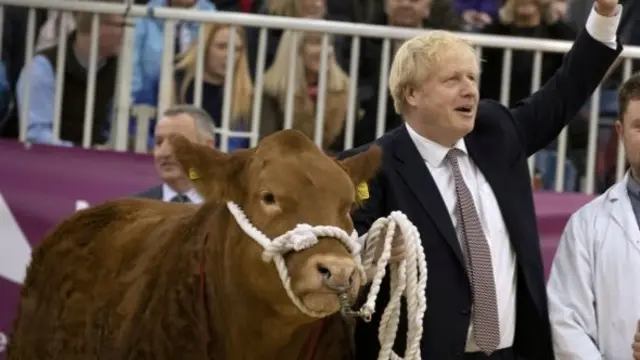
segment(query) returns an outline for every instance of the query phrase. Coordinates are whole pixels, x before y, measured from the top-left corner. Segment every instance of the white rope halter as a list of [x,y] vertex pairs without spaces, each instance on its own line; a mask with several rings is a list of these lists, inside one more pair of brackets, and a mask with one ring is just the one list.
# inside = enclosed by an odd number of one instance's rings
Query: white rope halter
[[[417,229],[402,212],[394,211],[386,218],[379,218],[372,226],[367,234],[364,267],[376,270],[366,302],[357,313],[368,322],[375,311],[375,304],[391,253],[391,248],[397,225],[404,240],[406,256],[400,263],[391,263],[390,268],[390,281],[391,293],[390,300],[382,315],[378,337],[381,347],[377,360],[403,360],[392,349],[395,339],[400,316],[400,300],[403,295],[407,298],[407,320],[408,326],[407,343],[404,360],[421,360],[420,343],[423,331],[422,327],[426,304],[427,265],[419,233]],[[290,251],[301,251],[318,243],[318,237],[331,237],[340,240],[348,249],[355,261],[363,279],[367,279],[360,256],[361,247],[355,230],[350,236],[342,229],[332,226],[312,226],[308,224],[299,224],[295,228],[272,240],[254,227],[239,206],[232,202],[227,202],[227,207],[243,231],[263,247],[262,259],[267,262],[273,260],[287,294],[300,311],[310,316],[319,318],[331,315],[313,311],[305,306],[291,290],[291,282],[283,255]],[[372,263],[379,242],[382,236],[385,229],[382,253],[376,264]]]
[[238,224],[245,233],[263,247],[262,259],[266,262],[273,261],[275,265],[287,294],[300,311],[312,317],[322,318],[331,314],[313,311],[304,305],[291,289],[291,281],[283,255],[291,250],[300,251],[308,248],[318,243],[318,237],[330,237],[340,240],[347,248],[354,258],[363,280],[366,276],[360,260],[361,246],[357,239],[357,232],[353,232],[350,237],[345,230],[332,226],[312,226],[308,224],[299,224],[293,229],[271,240],[259,230],[253,226],[239,206],[232,202],[227,202],[227,207],[236,220]]

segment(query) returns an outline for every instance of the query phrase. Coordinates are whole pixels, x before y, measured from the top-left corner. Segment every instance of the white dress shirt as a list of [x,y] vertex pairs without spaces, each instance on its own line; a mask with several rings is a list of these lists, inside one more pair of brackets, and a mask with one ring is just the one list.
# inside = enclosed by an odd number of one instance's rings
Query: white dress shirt
[[[468,155],[465,143],[462,138],[454,146],[468,156],[458,156],[459,167],[463,178],[472,196],[486,237],[491,251],[499,319],[501,339],[498,348],[507,348],[512,346],[515,332],[516,292],[516,285],[515,256],[503,218],[495,215],[501,213],[494,193],[487,181]],[[456,199],[454,178],[450,165],[444,159],[450,149],[421,136],[406,124],[409,134],[431,174],[438,188],[449,213],[457,234],[461,234],[455,213],[456,209]],[[475,342],[472,325],[470,324],[467,341],[466,352],[472,352],[481,351]],[[459,239],[463,248],[462,239]]]
[[[163,201],[168,202],[178,194],[175,190],[165,183],[163,183],[162,187],[162,191]],[[192,187],[190,190],[182,194],[183,195],[189,198],[190,201],[195,204],[199,204],[203,202],[203,199],[199,193]]]
[[[461,174],[473,198],[491,252],[501,337],[498,349],[512,347],[515,333],[516,309],[516,260],[504,219],[496,214],[502,215],[494,193],[486,179],[468,155],[464,139],[460,139],[454,146],[467,155],[458,158]],[[460,234],[455,214],[456,198],[453,173],[448,163],[443,160],[450,149],[421,136],[407,124],[405,124],[412,140],[416,146],[439,190],[457,233]],[[622,11],[622,6],[618,4],[616,16],[605,17],[598,14],[593,7],[585,27],[587,32],[596,40],[601,42],[613,49],[617,49],[616,34]],[[465,352],[472,352],[481,351],[475,341],[472,324],[470,323]]]

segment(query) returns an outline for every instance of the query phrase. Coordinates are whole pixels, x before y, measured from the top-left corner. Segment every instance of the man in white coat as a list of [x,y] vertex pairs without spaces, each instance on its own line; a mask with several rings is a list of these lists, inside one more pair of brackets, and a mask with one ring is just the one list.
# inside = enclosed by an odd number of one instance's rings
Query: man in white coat
[[564,231],[554,260],[548,285],[548,298],[555,356],[558,360],[621,360],[640,359],[640,355],[633,350],[634,338],[638,329],[640,312],[640,247],[640,73],[633,76],[622,85],[619,95],[619,119],[615,125],[618,136],[623,140],[630,169],[624,178],[601,195],[584,206],[572,215]]

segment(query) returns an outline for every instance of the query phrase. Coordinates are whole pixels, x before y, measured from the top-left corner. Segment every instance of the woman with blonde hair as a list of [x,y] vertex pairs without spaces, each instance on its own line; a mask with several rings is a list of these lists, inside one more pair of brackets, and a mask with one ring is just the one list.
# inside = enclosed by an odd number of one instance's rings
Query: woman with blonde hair
[[[262,137],[284,128],[284,124],[289,72],[291,65],[295,68],[295,77],[293,111],[293,128],[300,130],[312,139],[314,138],[319,76],[320,72],[322,34],[314,33],[299,33],[297,44],[294,45],[294,31],[285,31],[281,40],[273,63],[264,76],[264,93],[260,133]],[[346,116],[349,79],[346,73],[340,68],[335,59],[332,39],[330,37],[327,62],[326,98],[324,115],[323,142],[323,148],[327,149],[335,140],[342,130]],[[294,64],[289,64],[289,55],[292,50],[297,53]]]
[[[244,28],[236,27],[235,48],[235,60],[232,77],[232,99],[224,99],[224,89],[226,77],[227,57],[231,26],[225,24],[209,23],[204,25],[205,39],[204,43],[205,47],[202,92],[202,106],[214,120],[216,127],[222,127],[222,110],[224,101],[231,101],[230,118],[230,130],[237,131],[249,131],[249,119],[251,114],[253,85],[249,73],[247,62]],[[175,68],[175,103],[193,103],[197,54],[197,42],[194,42],[179,60]],[[248,138],[237,138],[229,137],[229,151],[248,147]],[[221,143],[216,138],[216,144]]]
[[[321,19],[332,20],[341,20],[337,17],[327,13],[327,0],[265,0],[264,6],[260,11],[261,14],[297,18]],[[277,28],[267,28],[266,32],[265,69],[267,69],[272,65],[284,31]],[[260,28],[254,27],[247,27],[248,55],[251,75],[255,80],[255,72],[257,68],[258,48],[259,36]],[[345,43],[345,38],[339,35],[335,40],[340,44]]]

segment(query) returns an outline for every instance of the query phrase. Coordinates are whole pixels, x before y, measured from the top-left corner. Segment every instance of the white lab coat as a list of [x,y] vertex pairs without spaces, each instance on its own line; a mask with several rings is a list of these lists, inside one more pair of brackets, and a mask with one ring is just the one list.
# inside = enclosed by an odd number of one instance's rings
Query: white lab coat
[[574,213],[567,224],[556,253],[548,284],[548,297],[555,355],[557,360],[632,360],[632,344],[640,313],[640,231],[632,209],[627,190],[628,173],[621,181]]

